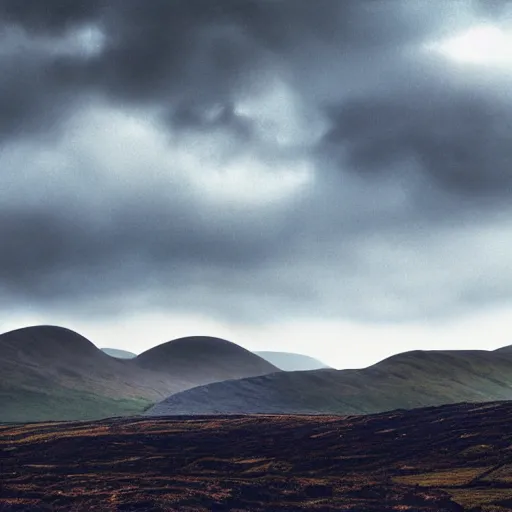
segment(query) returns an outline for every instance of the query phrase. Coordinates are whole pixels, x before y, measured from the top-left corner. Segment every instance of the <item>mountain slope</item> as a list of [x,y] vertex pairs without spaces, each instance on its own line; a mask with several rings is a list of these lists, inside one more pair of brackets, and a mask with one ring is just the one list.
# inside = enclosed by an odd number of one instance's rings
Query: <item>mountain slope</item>
[[351,414],[374,413],[401,408],[405,409],[467,401],[507,400],[512,398],[512,354],[484,351],[413,351],[391,357],[365,369],[355,370],[323,370],[300,372],[285,372],[254,378],[228,381],[195,388],[171,396],[148,410],[146,415],[260,413]]
[[263,358],[282,370],[287,371],[299,371],[323,369],[331,368],[322,362],[312,357],[305,355],[296,353],[273,351],[256,351],[255,354]]
[[148,405],[171,386],[160,385],[160,393],[153,389],[153,380],[149,374],[133,376],[123,361],[107,356],[85,338],[70,330],[53,326],[38,326],[16,330],[0,335],[0,352],[2,356],[0,363],[0,421],[30,421],[67,418],[90,418],[110,413],[115,415],[120,411],[135,412]]
[[100,350],[110,356],[113,357],[124,359],[131,359],[137,357],[137,354],[124,350],[112,348],[101,348]]
[[502,347],[495,350],[495,352],[508,353],[512,353],[512,345],[507,345],[509,346]]
[[139,355],[134,361],[140,367],[157,371],[164,371],[183,378],[213,382],[227,379],[240,378],[251,376],[262,375],[279,371],[279,369],[262,358],[243,348],[233,343],[223,339],[205,336],[192,336],[178,339],[159,345]]
[[199,385],[213,382],[217,379],[239,378],[278,370],[266,362],[232,343],[227,347],[219,342],[221,358],[214,354],[216,343],[211,341],[208,354],[202,352],[203,345],[192,342],[184,347],[184,342],[177,343],[182,347],[180,359],[177,351],[168,349],[174,342],[168,343],[150,350],[133,359],[118,359],[107,355],[82,336],[68,329],[52,326],[36,326],[16,330],[0,335],[0,421],[39,421],[63,419],[89,419],[139,413],[155,402],[173,393]]

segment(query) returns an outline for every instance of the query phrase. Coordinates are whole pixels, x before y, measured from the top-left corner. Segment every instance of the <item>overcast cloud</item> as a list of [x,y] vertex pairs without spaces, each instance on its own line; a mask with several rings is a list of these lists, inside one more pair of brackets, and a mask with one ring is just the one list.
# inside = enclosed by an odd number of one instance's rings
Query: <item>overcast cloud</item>
[[440,322],[509,306],[512,301],[512,143],[512,61],[500,68],[459,63],[429,48],[436,43],[479,24],[495,24],[512,32],[512,3],[484,1],[170,0],[0,0],[0,302],[5,322],[30,311],[39,318],[67,314],[100,321],[104,317],[124,319],[159,311],[260,327],[300,320],[406,324]]

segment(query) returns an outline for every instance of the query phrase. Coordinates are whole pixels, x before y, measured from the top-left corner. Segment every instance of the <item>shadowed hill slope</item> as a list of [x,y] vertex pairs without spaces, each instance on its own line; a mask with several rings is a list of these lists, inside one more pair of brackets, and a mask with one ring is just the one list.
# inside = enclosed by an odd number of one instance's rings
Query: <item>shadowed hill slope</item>
[[512,353],[512,345],[510,345],[508,346],[502,347],[495,350],[495,352],[508,353]]
[[199,385],[213,382],[217,379],[241,378],[278,370],[262,359],[233,344],[227,349],[224,343],[218,342],[220,357],[214,354],[217,342],[210,341],[208,356],[202,353],[203,345],[190,340],[190,345],[184,346],[185,342],[178,343],[182,348],[180,358],[173,359],[177,352],[169,349],[173,342],[156,347],[133,359],[120,359],[109,356],[84,337],[68,329],[52,326],[35,326],[0,334],[0,421],[38,421],[64,419],[89,419],[139,413],[155,402],[173,393]]
[[486,351],[413,351],[391,357],[365,369],[353,370],[323,370],[300,372],[285,372],[248,379],[234,380],[198,387],[174,395],[149,409],[145,415],[266,413],[345,414],[359,414],[374,413],[401,408],[406,409],[466,401],[483,401],[512,399],[512,354]]
[[137,354],[134,353],[129,351],[119,349],[111,348],[101,348],[100,350],[110,356],[122,359],[131,359],[137,357]]
[[205,336],[191,336],[177,339],[157,346],[139,355],[134,361],[139,367],[159,371],[170,371],[175,376],[214,381],[224,380],[228,378],[241,378],[251,375],[262,375],[279,371],[279,369],[264,359],[233,343],[223,339]]
[[331,368],[315,358],[303,354],[275,351],[256,351],[255,354],[263,358],[282,370],[287,371],[301,371],[323,369]]

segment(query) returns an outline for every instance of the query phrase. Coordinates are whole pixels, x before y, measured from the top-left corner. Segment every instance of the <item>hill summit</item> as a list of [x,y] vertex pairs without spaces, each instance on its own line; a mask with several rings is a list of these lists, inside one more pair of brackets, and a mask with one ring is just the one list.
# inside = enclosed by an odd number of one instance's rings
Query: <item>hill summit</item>
[[92,419],[140,413],[149,406],[171,394],[200,385],[228,379],[234,379],[260,375],[280,371],[263,359],[235,344],[218,338],[200,337],[183,338],[162,344],[130,359],[109,356],[80,334],[65,328],[47,325],[28,327],[0,334],[0,421],[15,421],[19,422],[36,421]]

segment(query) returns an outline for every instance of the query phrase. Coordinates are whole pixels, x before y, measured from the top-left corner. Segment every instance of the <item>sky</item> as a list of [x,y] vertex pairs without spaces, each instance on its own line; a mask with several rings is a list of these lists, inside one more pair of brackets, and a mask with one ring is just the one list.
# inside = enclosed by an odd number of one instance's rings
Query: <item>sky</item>
[[481,0],[101,0],[0,0],[0,332],[31,325],[52,324],[75,329],[96,344],[139,352],[182,335],[222,336],[251,350],[283,350],[309,354],[337,368],[364,367],[397,352],[418,349],[492,349],[512,343],[512,47],[512,2]]

